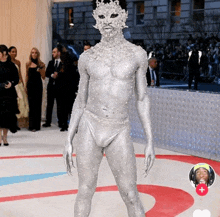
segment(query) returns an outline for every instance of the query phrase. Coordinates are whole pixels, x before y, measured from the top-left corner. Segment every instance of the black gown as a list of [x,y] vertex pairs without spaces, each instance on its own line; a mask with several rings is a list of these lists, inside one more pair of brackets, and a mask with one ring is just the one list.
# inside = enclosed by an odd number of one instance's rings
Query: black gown
[[[17,130],[17,121],[16,114],[19,113],[17,105],[17,94],[15,89],[15,85],[17,85],[19,81],[18,71],[15,65],[11,61],[1,62],[0,60],[0,128],[10,129],[9,130],[14,134]],[[5,83],[8,83],[6,82],[11,82],[12,86],[8,89],[5,89]]]
[[35,68],[29,68],[28,73],[27,91],[28,95],[29,109],[29,130],[40,130],[41,122],[41,114],[42,98],[43,88],[42,83],[41,76],[40,72],[37,71],[37,67]]

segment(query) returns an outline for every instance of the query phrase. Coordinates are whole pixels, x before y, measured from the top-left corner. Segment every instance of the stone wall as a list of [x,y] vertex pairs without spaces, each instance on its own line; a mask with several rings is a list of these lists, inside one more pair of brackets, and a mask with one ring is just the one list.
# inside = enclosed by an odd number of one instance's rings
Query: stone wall
[[[170,25],[169,0],[144,0],[145,10],[145,15],[144,17],[145,25],[136,26],[134,22],[135,18],[134,9],[135,3],[139,1],[135,0],[127,0],[128,17],[127,24],[129,28],[125,31],[129,31],[131,36],[131,40],[143,40],[145,45],[150,44],[157,42],[164,42],[168,39],[179,39],[182,41],[188,37],[188,33],[183,31],[181,25],[188,20],[192,13],[192,0],[181,0],[181,7],[180,24],[176,23],[175,25]],[[64,39],[72,40],[76,43],[82,44],[84,40],[88,40],[93,44],[100,40],[100,35],[98,30],[94,29],[95,20],[92,16],[92,2],[69,2],[67,3],[59,3],[54,4],[53,11],[53,21],[56,30],[57,27],[57,20],[59,20],[59,32],[60,36]],[[156,15],[157,19],[161,19],[165,22],[165,27],[162,35],[157,33],[160,29],[156,28],[153,29],[154,34],[149,35],[149,29],[148,24],[155,22],[154,11],[156,7]],[[74,22],[75,26],[71,29],[65,26],[65,9],[70,7],[74,8]],[[218,11],[220,7],[220,1],[212,0],[205,0],[205,13],[207,14],[214,11]],[[185,29],[190,29],[187,25]]]

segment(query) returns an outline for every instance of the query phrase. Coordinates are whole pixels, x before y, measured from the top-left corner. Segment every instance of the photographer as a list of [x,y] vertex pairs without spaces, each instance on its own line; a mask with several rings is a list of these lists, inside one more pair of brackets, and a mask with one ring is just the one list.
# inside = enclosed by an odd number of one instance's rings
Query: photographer
[[[8,60],[8,48],[4,45],[0,45],[0,146],[3,138],[3,145],[8,146],[7,138],[8,128],[14,134],[17,130],[17,121],[16,114],[18,110],[14,102],[16,101],[17,95],[14,87],[17,85],[19,80],[18,71],[16,67],[12,62]],[[3,132],[3,136],[2,138],[2,134]]]

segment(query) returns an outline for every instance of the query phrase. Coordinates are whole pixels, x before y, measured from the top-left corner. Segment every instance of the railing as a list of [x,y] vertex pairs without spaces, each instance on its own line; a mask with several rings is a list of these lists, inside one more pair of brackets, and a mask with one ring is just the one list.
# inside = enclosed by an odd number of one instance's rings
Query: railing
[[[188,70],[187,61],[181,60],[164,60],[160,65],[160,76],[171,79],[186,80],[188,79]],[[208,83],[212,82],[220,77],[220,64],[210,63],[209,64],[206,70],[201,70],[200,73],[200,80],[204,82],[208,82]]]
[[183,60],[166,60],[162,62],[161,67],[161,76],[167,75],[168,77],[173,76],[174,78],[178,77],[182,79],[184,79],[186,77],[187,73],[186,66],[187,68],[187,62]]

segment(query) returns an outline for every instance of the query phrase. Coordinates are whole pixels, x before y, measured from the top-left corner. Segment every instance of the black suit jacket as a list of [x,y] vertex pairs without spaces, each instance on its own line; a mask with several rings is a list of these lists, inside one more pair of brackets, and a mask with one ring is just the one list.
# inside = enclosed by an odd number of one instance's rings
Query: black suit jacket
[[50,78],[49,79],[48,86],[48,88],[52,88],[54,84],[55,86],[57,82],[58,77],[57,79],[52,78],[51,76],[55,71],[59,72],[62,64],[61,61],[59,64],[57,70],[55,70],[55,65],[54,67],[55,63],[55,60],[50,60],[52,61],[49,61],[46,71],[46,77]]
[[52,78],[51,75],[52,74],[55,72],[55,60],[51,60],[48,64],[46,71],[46,77],[50,78],[49,79],[48,85],[47,88],[53,90],[55,89],[56,91],[64,93],[64,91],[72,91],[77,92],[78,88],[79,78],[79,74],[76,69],[76,68],[71,61],[71,60],[68,62],[64,64],[65,63],[60,63],[56,71],[58,72],[58,75],[56,79]]
[[[151,79],[150,70],[148,66],[146,75],[147,79],[147,82],[148,86],[151,86]],[[158,70],[155,70],[156,78],[156,86],[160,86],[159,75],[159,74]]]

